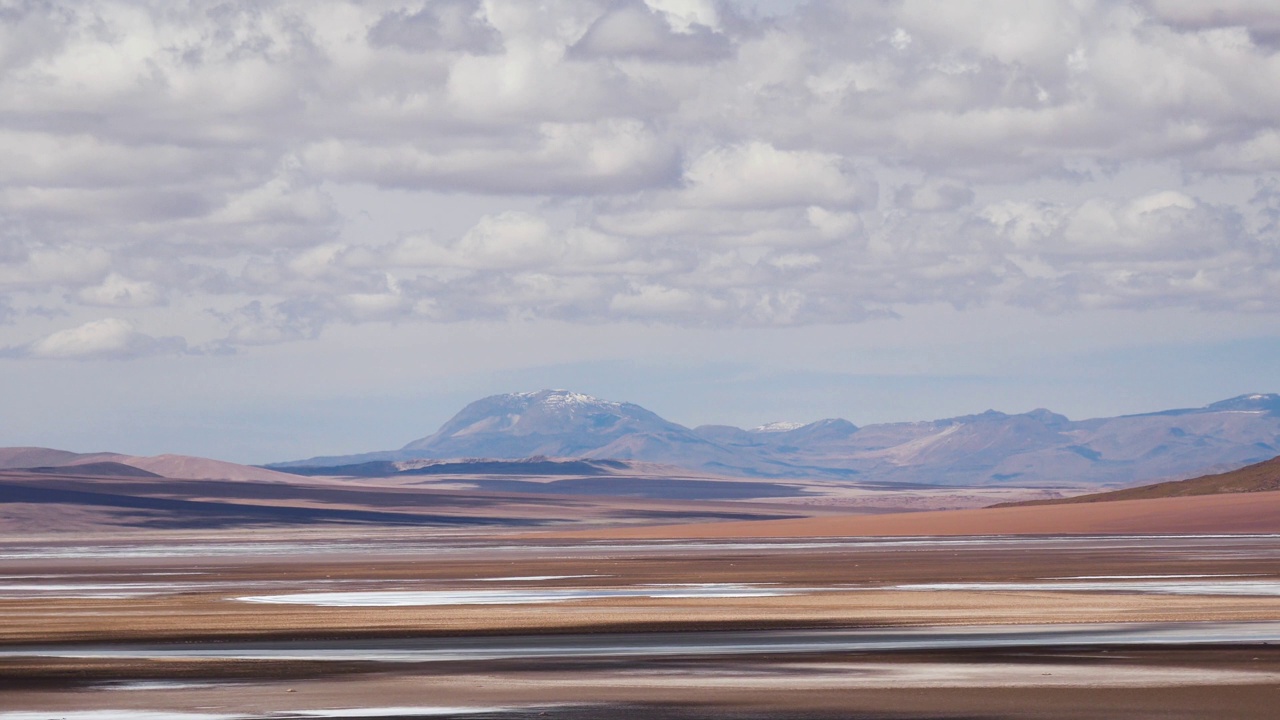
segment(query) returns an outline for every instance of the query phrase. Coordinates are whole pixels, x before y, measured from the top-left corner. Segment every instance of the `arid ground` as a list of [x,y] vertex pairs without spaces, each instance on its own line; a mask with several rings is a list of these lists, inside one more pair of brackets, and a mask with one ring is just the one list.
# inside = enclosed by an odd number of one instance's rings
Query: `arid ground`
[[665,491],[697,494],[697,499],[562,493],[579,485],[533,477],[481,490],[466,476],[407,482],[320,478],[176,480],[107,465],[95,468],[0,472],[0,720],[213,720],[322,717],[635,718],[1273,718],[1280,699],[1280,491],[976,509],[976,502],[1026,499],[1026,492],[912,491],[900,502],[888,490],[841,494],[812,485],[738,482],[712,477],[665,478]]
[[747,534],[708,540],[575,539],[513,531],[485,532],[413,528],[166,531],[85,540],[9,536],[0,551],[0,720],[47,718],[486,717],[627,718],[1271,718],[1280,699],[1280,536],[1259,534],[753,538]]

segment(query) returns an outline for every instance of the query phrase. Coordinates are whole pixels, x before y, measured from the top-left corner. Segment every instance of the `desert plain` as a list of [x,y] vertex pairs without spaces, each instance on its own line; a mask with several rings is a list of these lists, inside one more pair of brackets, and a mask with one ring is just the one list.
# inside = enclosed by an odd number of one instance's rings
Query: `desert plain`
[[64,472],[36,478],[11,471],[0,479],[6,532],[0,540],[0,720],[114,720],[344,717],[571,718],[1272,718],[1280,702],[1280,492],[1146,499],[1104,503],[902,512],[763,497],[728,500],[678,500],[450,490],[449,479],[412,487],[316,478],[291,482],[167,482]]

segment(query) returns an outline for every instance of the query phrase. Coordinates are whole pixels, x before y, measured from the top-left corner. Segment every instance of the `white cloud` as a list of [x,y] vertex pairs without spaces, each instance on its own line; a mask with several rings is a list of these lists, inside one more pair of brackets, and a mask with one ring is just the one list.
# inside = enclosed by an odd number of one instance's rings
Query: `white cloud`
[[713,0],[645,0],[645,4],[663,15],[674,31],[687,34],[695,32],[701,28],[716,30],[720,27],[719,13]]
[[1122,201],[1108,198],[1092,198],[1074,207],[1043,205],[1004,205],[985,209],[982,214],[1000,225],[1017,249],[1052,256],[1085,256],[1125,258],[1134,263],[1153,263],[1171,260],[1211,256],[1241,242],[1238,220],[1230,210],[1200,203],[1180,191],[1162,191]]
[[564,247],[545,220],[529,214],[511,212],[482,218],[453,248],[459,264],[475,267],[493,268],[534,267],[554,264],[563,251]]
[[124,307],[146,307],[155,305],[163,301],[160,292],[156,285],[150,282],[133,280],[112,272],[99,285],[82,288],[76,295],[81,302],[90,305]]
[[79,326],[59,331],[18,350],[16,354],[29,357],[44,359],[92,360],[97,359],[127,359],[150,355],[183,352],[187,346],[181,338],[172,337],[156,338],[140,332],[129,322],[115,317],[87,322]]
[[[32,307],[54,316],[85,305],[109,307],[125,321],[161,311],[195,343],[258,344],[313,339],[329,325],[520,316],[596,322],[625,318],[690,325],[776,325],[856,321],[918,304],[1017,304],[1059,313],[1073,308],[1165,306],[1276,312],[1280,213],[1266,183],[1280,167],[1280,12],[1257,0],[1003,3],[844,3],[827,0],[789,4],[765,16],[712,0],[435,0],[431,2],[221,3],[216,8],[100,0],[63,6],[28,3],[7,10],[0,39],[0,279],[10,319]],[[334,197],[355,184],[389,200],[381,212],[416,220],[365,224],[342,214]],[[428,216],[412,207],[413,192],[460,199]],[[54,317],[36,331],[54,337]]]
[[754,142],[743,145],[714,149],[693,160],[685,170],[685,180],[689,184],[683,200],[694,206],[729,208],[766,208],[793,205],[833,208],[855,208],[873,202],[875,185],[846,170],[838,155],[803,151],[781,151],[766,143]]
[[112,261],[111,254],[101,248],[69,244],[55,247],[41,246],[23,250],[10,262],[0,263],[0,287],[14,289],[37,289],[77,285],[95,281],[107,273]]
[[631,289],[624,293],[614,296],[610,302],[610,309],[628,316],[648,317],[693,316],[699,305],[699,298],[689,291],[657,285],[643,285]]

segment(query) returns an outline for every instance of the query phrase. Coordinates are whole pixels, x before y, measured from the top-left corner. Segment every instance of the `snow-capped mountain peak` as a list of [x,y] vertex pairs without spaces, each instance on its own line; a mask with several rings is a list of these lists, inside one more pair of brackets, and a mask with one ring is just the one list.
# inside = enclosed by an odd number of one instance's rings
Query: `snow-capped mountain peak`
[[610,447],[614,442],[627,437],[681,437],[688,443],[704,443],[687,429],[669,422],[637,405],[600,399],[586,394],[559,389],[490,396],[471,403],[443,425],[436,433],[406,445],[402,450],[414,457],[458,458],[462,457],[517,458],[538,455],[553,457],[587,457],[599,453],[614,453],[609,457],[631,458],[626,448]]
[[773,422],[747,430],[720,424],[687,429],[633,403],[605,400],[566,389],[494,395],[469,404],[432,434],[396,450],[358,459],[405,460],[476,458],[511,459],[535,457],[635,460],[734,475],[841,478],[873,483],[982,484],[1007,483],[1123,483],[1188,476],[1260,461],[1280,453],[1280,394],[1248,393],[1205,406],[1137,415],[1074,421],[1043,409],[1013,415],[994,411],[924,422],[876,424],[860,428],[843,419],[825,419],[813,423]]
[[537,403],[548,409],[572,411],[581,408],[618,409],[623,403],[605,400],[586,394],[560,389],[550,389],[533,392],[513,393],[512,398],[526,399],[531,403]]
[[749,432],[760,433],[769,433],[786,432],[798,429],[806,426],[805,423],[781,421],[775,421],[758,426],[750,429]]

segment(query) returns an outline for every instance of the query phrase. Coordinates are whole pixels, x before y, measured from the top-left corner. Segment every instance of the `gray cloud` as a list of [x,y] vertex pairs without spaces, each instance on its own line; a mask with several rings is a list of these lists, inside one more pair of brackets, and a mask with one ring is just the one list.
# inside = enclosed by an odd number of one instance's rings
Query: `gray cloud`
[[963,184],[933,179],[922,183],[905,185],[896,190],[894,196],[896,204],[900,207],[910,210],[928,212],[953,211],[971,203],[974,198],[974,191]]
[[593,23],[580,40],[569,48],[570,56],[587,59],[608,58],[631,58],[662,62],[687,63],[712,62],[729,56],[732,50],[729,38],[705,25],[690,23],[679,29],[673,25],[680,24],[680,19],[648,5],[640,0],[619,0]]
[[383,15],[368,31],[369,43],[376,47],[390,46],[413,52],[425,52],[435,50],[461,51],[471,54],[493,54],[502,50],[502,37],[483,15],[483,8],[478,0],[435,0],[425,4],[415,12],[396,10]]

